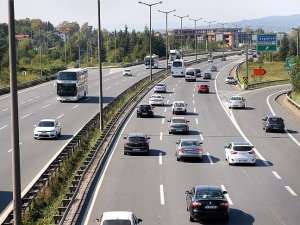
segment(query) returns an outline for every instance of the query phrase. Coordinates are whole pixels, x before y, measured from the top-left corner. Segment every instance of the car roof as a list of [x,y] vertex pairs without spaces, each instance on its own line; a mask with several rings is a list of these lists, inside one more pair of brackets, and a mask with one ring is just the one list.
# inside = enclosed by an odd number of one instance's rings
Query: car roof
[[196,69],[190,67],[186,69],[186,71],[189,70],[194,70]]
[[185,103],[185,101],[175,101],[172,103]]
[[248,142],[244,141],[236,141],[234,142],[230,142],[235,146],[251,146],[253,145]]
[[109,212],[104,212],[102,216],[102,220],[106,220],[119,219],[123,220],[126,219],[131,220],[132,214],[132,212],[126,211],[107,211]]
[[152,106],[150,104],[146,103],[142,103],[137,106]]
[[163,83],[158,83],[155,85],[166,85]]
[[152,95],[151,96],[151,97],[156,96],[162,97],[162,95],[160,94],[154,94]]
[[194,138],[195,139],[190,139],[186,138],[184,139],[180,139],[180,141],[198,141],[200,144],[200,141],[199,140]]
[[274,116],[267,116],[268,118],[281,119],[282,119],[282,117]]
[[185,119],[185,117],[172,117],[172,119]]
[[53,119],[43,119],[39,121],[41,122],[45,122],[46,121],[51,122],[55,122],[57,120]]
[[196,188],[194,189],[199,190],[216,190],[220,191],[223,190],[219,187],[221,186],[213,185],[199,185],[194,187]]
[[128,137],[144,137],[147,135],[144,133],[128,133]]

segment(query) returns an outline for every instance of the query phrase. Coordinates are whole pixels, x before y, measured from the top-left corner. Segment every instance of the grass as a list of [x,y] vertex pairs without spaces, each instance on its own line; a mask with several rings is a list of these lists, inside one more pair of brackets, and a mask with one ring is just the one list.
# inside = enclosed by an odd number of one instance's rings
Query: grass
[[[249,62],[249,78],[248,83],[249,85],[264,82],[274,81],[283,80],[288,80],[289,76],[285,69],[284,64],[284,62],[277,62],[274,61],[274,62],[261,64],[257,62]],[[260,67],[266,70],[266,74],[263,76],[254,76],[253,73],[253,69],[256,68],[260,68]],[[246,77],[246,67],[245,62],[242,66],[242,68],[241,72],[239,72],[238,76],[240,81],[242,82],[243,81],[243,77]]]
[[300,92],[292,92],[291,97],[296,103],[300,104]]

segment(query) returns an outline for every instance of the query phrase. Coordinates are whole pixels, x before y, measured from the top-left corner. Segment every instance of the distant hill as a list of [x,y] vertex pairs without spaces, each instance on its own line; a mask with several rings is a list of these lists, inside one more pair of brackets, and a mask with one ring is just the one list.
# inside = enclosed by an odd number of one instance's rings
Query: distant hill
[[300,25],[300,14],[294,14],[296,15],[284,16],[272,16],[260,18],[258,19],[244,20],[230,23],[229,25],[230,27],[230,24],[240,24],[239,28],[240,27],[243,27],[250,26],[251,29],[263,28],[266,32],[268,32],[272,30],[274,32],[285,32],[289,33],[291,32],[293,27],[299,27]]

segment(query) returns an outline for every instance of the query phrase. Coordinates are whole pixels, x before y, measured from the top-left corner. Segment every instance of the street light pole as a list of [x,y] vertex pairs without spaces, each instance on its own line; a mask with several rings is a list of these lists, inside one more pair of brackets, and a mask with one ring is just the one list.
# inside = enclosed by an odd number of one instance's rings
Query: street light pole
[[299,28],[291,28],[297,32],[297,59],[299,56]]
[[[203,21],[209,24],[209,31],[210,29],[211,23],[217,22],[215,21]],[[206,52],[208,52],[208,42],[207,44],[208,40],[207,41],[208,37],[206,34],[207,38],[206,36]],[[207,33],[207,32],[206,31],[206,33]],[[210,52],[210,54],[211,54],[211,53]]]
[[166,17],[166,69],[168,72],[168,14],[177,10],[174,10],[176,9],[170,11],[166,11],[158,10],[158,12],[164,13]]
[[143,4],[147,6],[149,6],[150,10],[150,19],[149,17],[150,23],[149,21],[150,25],[150,38],[149,36],[150,41],[149,41],[150,43],[150,47],[149,45],[150,49],[150,81],[152,81],[152,29],[151,25],[152,19],[151,19],[152,6],[159,4],[163,3],[162,2],[162,1],[156,3],[150,4],[140,1],[137,3]]
[[9,27],[9,55],[10,79],[11,101],[11,127],[12,127],[11,131],[12,153],[12,166],[13,188],[13,221],[14,225],[22,225],[21,208],[21,185],[20,162],[20,157],[19,134],[18,104],[17,83],[16,58],[15,32],[15,25],[14,4],[14,0],[8,0],[8,5]]
[[104,129],[103,110],[103,96],[102,79],[102,62],[101,57],[102,47],[101,28],[101,7],[100,0],[98,0],[98,52],[99,70],[99,123],[100,131],[103,131]]
[[196,61],[197,63],[197,41],[198,43],[197,38],[197,21],[199,21],[203,18],[198,19],[194,19],[188,18],[193,21],[194,21],[195,27],[195,47]]
[[180,31],[181,35],[180,33],[181,39],[181,57],[183,60],[183,48],[182,44],[183,40],[182,29],[182,22],[183,18],[189,17],[189,15],[183,16],[173,15],[176,17],[180,18],[181,22],[181,33]]

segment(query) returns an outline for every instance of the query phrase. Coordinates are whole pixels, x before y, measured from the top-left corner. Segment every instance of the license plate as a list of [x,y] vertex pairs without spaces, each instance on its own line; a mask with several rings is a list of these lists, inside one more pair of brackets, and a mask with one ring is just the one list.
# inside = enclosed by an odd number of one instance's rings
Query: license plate
[[178,132],[184,131],[181,129],[176,129],[177,133]]
[[140,151],[140,149],[131,149],[134,151]]
[[147,115],[147,113],[142,113],[142,115]]
[[218,207],[216,206],[205,206],[205,209],[216,209]]

